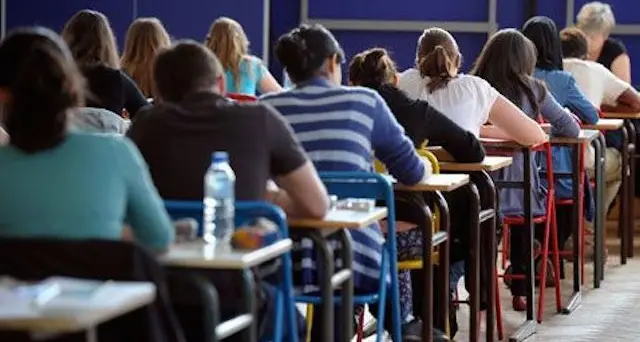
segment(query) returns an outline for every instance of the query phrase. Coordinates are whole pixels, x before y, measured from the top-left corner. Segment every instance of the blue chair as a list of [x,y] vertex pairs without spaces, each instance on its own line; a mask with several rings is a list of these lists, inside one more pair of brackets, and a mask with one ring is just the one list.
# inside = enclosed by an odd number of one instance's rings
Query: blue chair
[[[401,341],[401,322],[399,302],[399,293],[396,236],[394,196],[393,187],[389,179],[377,173],[359,172],[320,172],[319,174],[330,194],[335,195],[339,198],[353,197],[362,198],[367,198],[385,201],[388,209],[388,230],[387,239],[383,249],[382,257],[381,274],[391,274],[390,294],[392,301],[392,335],[394,341]],[[384,317],[387,292],[386,277],[382,276],[380,282],[379,292],[366,295],[354,295],[354,304],[378,304],[377,331],[377,341],[381,342],[384,330]],[[316,305],[322,303],[322,298],[317,296],[309,296],[303,295],[294,297],[298,302]],[[335,302],[339,303],[340,299],[336,297]]]
[[[282,256],[282,271],[283,275],[282,282],[277,288],[276,299],[274,336],[272,340],[278,342],[283,341],[283,329],[285,322],[282,318],[286,316],[286,323],[289,329],[289,341],[294,342],[298,342],[297,321],[295,304],[293,298],[293,288],[292,271],[293,267],[291,257],[291,253],[287,253]],[[289,237],[286,215],[279,207],[263,202],[236,202],[235,207],[235,223],[237,227],[248,224],[259,218],[267,219],[276,224],[279,230],[279,238],[287,238]],[[187,218],[194,218],[199,224],[198,236],[203,236],[203,202],[187,201],[166,200],[164,203],[170,216],[174,219]]]

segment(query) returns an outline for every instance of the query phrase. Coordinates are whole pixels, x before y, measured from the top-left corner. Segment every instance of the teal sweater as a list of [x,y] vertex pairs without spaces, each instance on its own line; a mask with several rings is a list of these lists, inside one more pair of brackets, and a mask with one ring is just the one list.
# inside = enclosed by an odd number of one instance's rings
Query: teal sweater
[[23,237],[44,237],[68,239],[121,239],[123,222],[130,224],[139,243],[152,249],[165,249],[174,239],[174,229],[148,173],[147,167],[136,148],[128,139],[112,135],[99,134],[69,133],[64,142],[55,148],[30,155],[10,146],[0,146],[0,236]]

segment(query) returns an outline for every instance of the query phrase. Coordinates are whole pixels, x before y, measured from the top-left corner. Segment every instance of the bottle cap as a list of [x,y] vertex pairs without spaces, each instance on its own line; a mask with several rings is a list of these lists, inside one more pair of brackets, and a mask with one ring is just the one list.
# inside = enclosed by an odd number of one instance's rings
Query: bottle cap
[[215,163],[227,162],[229,161],[229,157],[227,152],[225,151],[217,151],[212,154],[212,162]]

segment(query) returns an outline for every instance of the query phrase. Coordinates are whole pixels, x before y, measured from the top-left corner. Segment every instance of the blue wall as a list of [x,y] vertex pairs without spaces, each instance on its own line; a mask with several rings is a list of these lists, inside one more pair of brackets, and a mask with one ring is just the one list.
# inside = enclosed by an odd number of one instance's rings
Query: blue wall
[[[262,4],[260,0],[179,0],[72,0],[56,1],[34,0],[7,0],[7,25],[9,29],[17,26],[39,24],[60,30],[67,19],[75,12],[83,8],[92,8],[103,12],[109,17],[119,40],[123,39],[127,27],[135,16],[156,16],[164,22],[171,35],[176,38],[191,38],[202,41],[212,21],[220,15],[230,16],[241,22],[251,40],[253,52],[259,56],[262,52]],[[311,0],[309,11],[312,17],[351,19],[470,21],[487,21],[487,0],[450,0],[446,1],[426,0]],[[420,32],[367,32],[337,31],[336,35],[350,58],[354,53],[372,46],[383,46],[392,52],[401,69],[407,68],[413,63],[416,41]],[[278,37],[299,23],[300,4],[298,0],[271,0],[271,16],[269,37],[272,45]],[[498,22],[501,27],[520,27],[525,21],[525,5],[527,0],[499,1]],[[484,34],[455,34],[463,53],[465,70],[470,67],[487,38]],[[640,24],[637,14],[640,6],[634,1],[624,0],[608,0],[614,8],[619,24]],[[566,15],[565,2],[561,0],[538,0],[538,14],[552,17],[560,27],[564,27]],[[633,79],[640,84],[640,36],[619,36],[627,46],[634,61]],[[276,76],[281,75],[281,69],[272,55],[270,66]],[[589,0],[576,0],[576,9]]]

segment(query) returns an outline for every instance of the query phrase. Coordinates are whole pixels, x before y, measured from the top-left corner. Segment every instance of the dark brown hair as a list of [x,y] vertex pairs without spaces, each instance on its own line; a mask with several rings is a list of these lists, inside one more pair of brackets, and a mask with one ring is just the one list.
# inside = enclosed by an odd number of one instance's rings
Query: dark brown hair
[[61,34],[64,41],[68,44],[69,48],[77,63],[82,66],[102,65],[116,69],[120,69],[119,62],[119,56],[114,35],[108,20],[106,16],[99,12],[91,10],[81,10],[69,19],[65,25]]
[[382,48],[374,48],[364,51],[353,57],[349,66],[349,81],[354,85],[376,88],[383,84],[387,84],[392,82],[397,72],[397,70],[387,51]]
[[344,52],[331,32],[319,24],[309,25],[304,24],[281,36],[276,44],[275,52],[278,59],[293,82],[298,83],[306,81],[318,75],[323,69],[326,59],[335,56],[337,62],[341,63],[344,62]]
[[191,40],[183,40],[178,42],[173,46],[160,52],[156,57],[154,64],[153,71],[154,80],[159,97],[164,101],[173,102],[179,102],[188,94],[213,88],[217,81],[222,76],[224,72],[220,63],[216,56],[207,48],[203,45]]
[[27,153],[34,153],[54,147],[61,143],[64,139],[66,132],[68,110],[72,108],[82,106],[84,101],[82,93],[84,86],[82,77],[69,50],[57,34],[45,28],[28,28],[13,30],[0,44],[0,87],[9,94],[5,107],[4,123],[10,138],[10,144]]
[[540,81],[535,80],[532,76],[535,69],[537,52],[533,43],[521,33],[514,29],[504,29],[493,35],[485,45],[471,73],[486,80],[497,90],[512,102],[522,109],[525,97],[537,116],[540,104],[546,95],[546,89]]
[[424,31],[420,37],[418,43],[416,55],[416,68],[419,70],[422,77],[429,77],[429,81],[427,84],[428,91],[431,92],[446,87],[447,83],[456,76],[455,69],[459,69],[461,62],[461,56],[457,45],[454,39],[449,32],[439,28],[431,28]]
[[563,29],[560,33],[560,36],[562,48],[563,58],[571,58],[586,59],[588,52],[588,41],[586,35],[579,29],[575,27],[572,27]]

